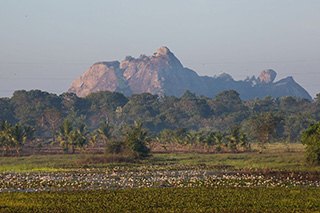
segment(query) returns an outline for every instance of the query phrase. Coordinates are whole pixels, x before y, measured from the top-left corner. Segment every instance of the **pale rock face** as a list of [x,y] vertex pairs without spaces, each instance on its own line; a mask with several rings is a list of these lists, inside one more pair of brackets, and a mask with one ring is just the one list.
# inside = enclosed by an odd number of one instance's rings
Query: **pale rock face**
[[[182,94],[186,89],[190,89],[189,84],[188,78],[189,74],[186,70],[181,64],[179,60],[170,51],[167,47],[161,47],[153,56],[147,57],[143,59],[139,59],[133,60],[130,64],[126,69],[123,74],[126,80],[128,80],[128,84],[134,93],[139,93],[148,92],[161,95],[165,92],[178,96]],[[203,85],[199,84],[192,89],[198,89],[195,88]],[[195,72],[194,74],[199,78],[199,77]]]
[[258,78],[258,84],[253,84],[247,81],[237,81],[227,74],[223,74],[217,77],[200,76],[194,71],[184,67],[171,51],[166,47],[161,47],[153,55],[127,61],[99,62],[93,65],[80,77],[73,82],[68,92],[75,93],[78,97],[83,97],[92,92],[103,91],[118,91],[122,92],[126,95],[137,94],[147,92],[160,95],[164,94],[168,95],[181,96],[187,89],[199,95],[204,95],[212,98],[218,93],[227,90],[236,90],[240,95],[243,100],[254,99],[255,97],[262,98],[268,95],[275,97],[281,97],[291,95],[312,100],[311,96],[298,84],[291,77],[274,82],[277,75],[275,71],[270,69],[262,71]]
[[78,97],[83,97],[92,92],[99,91],[104,91],[106,90],[115,91],[118,85],[117,77],[115,73],[116,70],[119,66],[119,62],[98,62],[93,65],[81,76],[77,79],[71,84],[71,88],[67,91],[73,93],[75,93]]
[[119,67],[121,68],[119,69],[126,69],[128,67],[129,63],[129,61],[123,61],[121,62]]
[[157,51],[155,56],[157,57],[161,56],[165,56],[169,54],[170,53],[172,53],[170,51],[167,47],[163,46],[164,47],[160,47]]
[[258,78],[259,79],[261,83],[273,83],[275,79],[277,74],[274,70],[270,69],[265,69],[267,70],[263,70],[260,74]]

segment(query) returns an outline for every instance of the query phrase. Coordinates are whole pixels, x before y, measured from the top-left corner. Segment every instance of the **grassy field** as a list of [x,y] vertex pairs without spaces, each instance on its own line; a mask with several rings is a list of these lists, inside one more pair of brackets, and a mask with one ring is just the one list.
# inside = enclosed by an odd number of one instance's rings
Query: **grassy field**
[[165,162],[169,162],[175,164],[189,165],[204,164],[215,167],[219,168],[242,169],[256,169],[271,168],[275,169],[296,170],[311,170],[319,168],[311,168],[305,165],[304,158],[304,150],[302,144],[291,144],[287,146],[283,144],[269,144],[261,155],[256,152],[236,153],[222,153],[204,154],[200,153],[172,154],[158,154],[154,155],[154,162],[157,163],[162,161]]
[[76,191],[52,192],[26,193],[0,193],[0,212],[312,212],[320,210],[320,205],[319,200],[320,192],[320,188],[311,188],[307,189],[295,187],[291,188],[267,188],[258,187],[254,188],[156,188],[142,189],[112,190]]
[[304,160],[304,150],[301,144],[287,144],[268,144],[262,155],[255,151],[243,153],[153,153],[152,157],[141,161],[118,161],[123,157],[102,154],[44,155],[13,157],[0,157],[0,212],[121,212],[125,211],[136,212],[307,212],[320,211],[320,167],[309,167]]
[[[291,144],[287,145],[276,143],[278,144],[269,144],[261,155],[256,152],[236,153],[169,153],[153,154],[153,156],[143,161],[127,163],[117,163],[117,161],[112,162],[112,156],[107,157],[103,154],[97,155],[84,154],[64,155],[44,155],[16,157],[0,157],[0,172],[7,172],[11,171],[18,172],[49,172],[66,171],[78,168],[106,168],[120,165],[133,166],[165,164],[174,165],[206,165],[218,169],[220,168],[232,170],[255,169],[274,169],[292,171],[320,171],[320,167],[310,167],[304,163],[304,150],[302,144]],[[108,157],[108,164],[103,160]]]

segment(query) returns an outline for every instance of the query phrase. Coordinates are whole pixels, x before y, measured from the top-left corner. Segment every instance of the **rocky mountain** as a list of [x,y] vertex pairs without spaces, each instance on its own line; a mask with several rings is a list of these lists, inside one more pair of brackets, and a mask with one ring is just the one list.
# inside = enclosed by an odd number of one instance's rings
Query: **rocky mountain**
[[166,47],[162,47],[151,56],[142,56],[137,59],[130,57],[121,62],[116,61],[110,62],[99,62],[94,64],[81,76],[72,83],[68,92],[75,93],[78,97],[83,97],[92,92],[109,90],[110,91],[118,91],[122,92],[126,95],[137,94],[147,92],[160,95],[164,94],[168,95],[181,96],[187,89],[199,95],[204,95],[208,97],[214,97],[217,93],[227,90],[236,90],[240,95],[243,100],[254,99],[255,97],[262,98],[268,95],[273,97],[294,96],[313,100],[307,91],[294,81],[292,77],[288,77],[274,83],[277,73],[270,69],[262,71],[258,78],[252,77],[242,81],[236,81],[229,75],[224,73],[216,77],[200,76],[194,71],[184,67],[171,51]]

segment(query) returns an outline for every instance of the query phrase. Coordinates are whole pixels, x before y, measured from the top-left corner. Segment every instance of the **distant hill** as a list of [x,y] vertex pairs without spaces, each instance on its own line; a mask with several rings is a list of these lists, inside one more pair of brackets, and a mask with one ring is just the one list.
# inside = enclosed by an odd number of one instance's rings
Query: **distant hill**
[[202,95],[213,98],[217,93],[227,90],[235,90],[239,93],[242,100],[254,99],[255,97],[262,98],[268,95],[273,97],[294,96],[311,100],[312,99],[308,92],[291,78],[290,76],[275,82],[276,72],[270,69],[262,71],[258,78],[252,77],[245,80],[236,81],[229,75],[225,73],[214,77],[200,76],[194,71],[184,67],[171,51],[166,47],[161,47],[151,56],[142,56],[137,59],[127,57],[125,61],[99,62],[94,64],[81,76],[72,83],[68,92],[75,93],[78,97],[83,97],[92,92],[109,90],[110,91],[119,91],[124,93],[125,95],[138,94],[146,92],[161,95],[165,94],[168,95],[180,96],[187,90]]

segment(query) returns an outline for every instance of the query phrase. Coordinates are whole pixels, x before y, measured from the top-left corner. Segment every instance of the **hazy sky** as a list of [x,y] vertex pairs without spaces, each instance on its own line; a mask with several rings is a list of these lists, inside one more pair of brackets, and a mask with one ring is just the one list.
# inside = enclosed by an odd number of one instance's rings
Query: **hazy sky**
[[272,68],[278,73],[277,80],[290,75],[314,97],[320,90],[320,0],[174,0],[78,0],[0,0],[0,97],[11,96],[13,91],[21,89],[39,89],[59,94],[66,91],[70,86],[71,82],[78,77],[95,62],[100,61],[123,60],[127,54],[137,57],[141,54],[152,55],[160,46],[166,46],[179,58],[183,65],[196,71],[200,75],[214,76],[224,72],[231,74],[235,79],[243,79],[247,76],[258,75],[263,69]]

